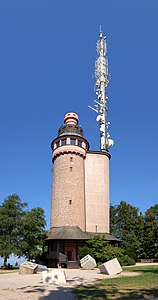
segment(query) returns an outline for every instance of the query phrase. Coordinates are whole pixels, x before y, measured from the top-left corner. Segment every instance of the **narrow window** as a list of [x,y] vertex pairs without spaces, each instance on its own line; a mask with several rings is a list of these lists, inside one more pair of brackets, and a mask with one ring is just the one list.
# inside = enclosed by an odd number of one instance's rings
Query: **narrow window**
[[70,144],[72,145],[76,145],[76,139],[74,139],[70,138]]
[[60,141],[59,141],[56,143],[56,147],[59,147],[60,145]]
[[69,200],[69,204],[71,205],[72,204],[72,200]]
[[82,142],[78,140],[78,146],[81,147],[82,147]]
[[74,168],[70,167],[70,171],[72,171],[72,169]]
[[61,140],[61,146],[66,145],[66,139],[62,139],[64,140]]
[[70,157],[70,162],[74,161],[73,160],[73,157]]

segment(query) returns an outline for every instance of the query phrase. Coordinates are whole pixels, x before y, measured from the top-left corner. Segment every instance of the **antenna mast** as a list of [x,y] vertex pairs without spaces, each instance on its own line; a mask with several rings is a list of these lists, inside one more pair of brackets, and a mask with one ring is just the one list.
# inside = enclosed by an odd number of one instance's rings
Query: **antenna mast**
[[107,132],[110,122],[107,122],[106,118],[107,116],[107,100],[108,98],[106,93],[106,89],[108,85],[109,82],[108,77],[108,60],[106,55],[107,51],[107,48],[106,37],[103,37],[103,33],[101,30],[101,25],[100,28],[100,37],[98,41],[97,42],[97,52],[98,56],[95,62],[95,76],[96,80],[95,85],[95,90],[98,100],[94,100],[95,104],[94,107],[88,106],[98,114],[96,120],[99,124],[100,134],[100,150],[103,151],[107,152],[109,148],[113,146],[114,142],[112,139],[109,139],[110,136],[108,132]]

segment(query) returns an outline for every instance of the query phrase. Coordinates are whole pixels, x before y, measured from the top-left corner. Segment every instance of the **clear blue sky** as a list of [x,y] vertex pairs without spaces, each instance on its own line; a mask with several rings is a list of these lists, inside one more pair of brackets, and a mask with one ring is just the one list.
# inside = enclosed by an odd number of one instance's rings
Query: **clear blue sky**
[[27,201],[30,208],[40,206],[45,210],[49,229],[52,173],[51,152],[50,143],[56,137],[58,127],[62,124],[64,114],[69,111],[74,111],[78,113],[80,118],[80,125],[84,128],[85,136],[90,142],[91,150],[99,150],[99,132],[94,113],[87,107],[95,99],[94,86],[94,65],[96,57],[96,42],[99,36],[99,25],[102,24],[102,28],[107,37],[109,66],[111,80],[108,89],[108,118],[111,123],[110,132],[112,137],[115,141],[115,145],[111,151],[110,174],[111,204],[117,204],[123,200],[139,208],[144,213],[147,208],[158,203],[158,157],[157,153],[158,143],[157,135],[158,123],[158,0],[152,0],[82,0],[78,1],[70,0],[9,0],[0,0],[0,7],[0,137],[1,141],[0,154],[0,199],[1,203],[9,194],[17,193],[23,201]]

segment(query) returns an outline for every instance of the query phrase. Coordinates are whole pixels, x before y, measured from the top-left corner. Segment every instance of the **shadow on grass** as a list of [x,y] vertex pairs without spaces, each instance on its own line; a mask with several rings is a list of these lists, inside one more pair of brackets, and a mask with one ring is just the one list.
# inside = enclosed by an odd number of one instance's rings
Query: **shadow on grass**
[[[83,286],[75,289],[75,292],[79,299],[90,300],[94,300],[92,299],[98,300],[105,299],[109,300],[114,299],[122,300],[124,299],[128,300],[137,299],[158,299],[158,267],[139,267],[137,268],[130,268],[128,272],[136,272],[140,274],[137,276],[123,277],[107,279],[95,282],[93,285]],[[128,271],[127,269],[124,270]]]
[[97,300],[101,300],[105,299],[109,300],[114,299],[121,300],[144,299],[158,299],[158,290],[157,288],[153,289],[141,289],[134,291],[134,288],[132,289],[129,288],[122,290],[113,285],[105,286],[99,285],[97,286],[93,286],[79,287],[81,288],[75,290],[75,293],[78,297],[78,299]]

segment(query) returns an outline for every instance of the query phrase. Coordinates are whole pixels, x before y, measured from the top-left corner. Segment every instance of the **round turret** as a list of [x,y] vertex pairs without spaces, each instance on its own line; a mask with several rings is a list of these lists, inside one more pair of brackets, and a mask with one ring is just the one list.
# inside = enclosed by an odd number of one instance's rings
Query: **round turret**
[[84,134],[83,130],[78,124],[79,119],[77,114],[72,112],[68,113],[64,116],[64,125],[61,126],[58,131],[58,137],[54,140],[53,141],[51,145],[53,152],[53,156],[52,154],[53,163],[57,156],[58,156],[65,153],[74,153],[81,156],[85,157],[86,156],[86,152],[89,148],[89,144],[87,140],[85,139],[84,138]]
[[75,113],[72,112],[65,114],[64,119],[64,123],[68,125],[70,124],[77,125],[78,123],[78,119],[79,121],[78,115]]
[[51,145],[53,151],[52,156],[53,164],[54,162],[53,179],[52,206],[51,211],[51,227],[72,226],[79,226],[83,230],[85,230],[85,222],[84,185],[84,161],[89,145],[87,141],[84,137],[84,134],[82,129],[78,124],[79,119],[77,113],[69,112],[64,117],[64,125],[61,126],[58,131],[58,137],[54,139]]

